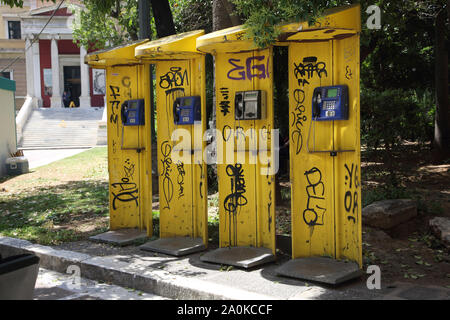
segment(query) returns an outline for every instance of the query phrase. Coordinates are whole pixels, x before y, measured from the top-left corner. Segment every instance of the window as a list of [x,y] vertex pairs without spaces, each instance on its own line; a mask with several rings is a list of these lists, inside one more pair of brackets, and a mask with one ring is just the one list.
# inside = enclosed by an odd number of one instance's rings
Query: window
[[21,39],[21,25],[20,21],[8,21],[8,33],[9,39]]
[[3,71],[5,72],[0,72],[0,77],[6,78],[10,80],[14,80],[12,78],[12,72],[10,71]]

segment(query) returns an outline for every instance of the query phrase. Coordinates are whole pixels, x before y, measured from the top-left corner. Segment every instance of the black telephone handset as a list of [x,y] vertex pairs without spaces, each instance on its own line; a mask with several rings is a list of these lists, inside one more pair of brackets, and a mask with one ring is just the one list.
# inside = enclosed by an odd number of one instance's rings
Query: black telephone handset
[[121,114],[122,124],[128,123],[127,122],[127,115],[128,105],[128,101],[125,101],[121,106]]
[[179,100],[174,101],[173,112],[174,121],[175,123],[179,123],[180,117],[180,104]]
[[243,119],[244,113],[244,109],[243,94],[241,93],[237,93],[235,99],[235,113],[236,111],[235,118],[238,119]]
[[321,92],[322,91],[317,88],[314,90],[313,97],[313,118],[317,118],[320,117],[320,104],[322,101]]

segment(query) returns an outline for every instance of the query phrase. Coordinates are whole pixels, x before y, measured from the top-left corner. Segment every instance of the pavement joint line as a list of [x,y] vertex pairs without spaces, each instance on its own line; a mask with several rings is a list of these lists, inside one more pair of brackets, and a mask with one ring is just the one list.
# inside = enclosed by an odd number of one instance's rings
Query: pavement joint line
[[33,253],[41,258],[40,266],[44,268],[65,274],[68,266],[77,264],[81,269],[81,277],[96,281],[101,281],[173,299],[195,300],[199,299],[232,300],[277,300],[278,298],[239,289],[198,279],[182,277],[163,270],[145,266],[145,270],[139,270],[128,263],[119,261],[106,257],[95,257],[85,254],[64,250],[59,250],[29,242],[24,240],[0,236],[0,249],[8,256],[25,253]]

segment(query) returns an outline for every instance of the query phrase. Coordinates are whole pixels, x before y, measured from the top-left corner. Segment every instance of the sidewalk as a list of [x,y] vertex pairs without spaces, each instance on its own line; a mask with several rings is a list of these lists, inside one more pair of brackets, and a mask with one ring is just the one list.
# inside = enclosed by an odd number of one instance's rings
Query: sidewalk
[[34,300],[166,300],[166,298],[138,291],[104,283],[100,283],[95,281],[79,278],[79,282],[75,281],[73,275],[60,273],[42,268],[40,268],[34,292]]
[[142,251],[135,246],[117,247],[85,241],[66,244],[57,248],[46,247],[32,244],[27,241],[0,236],[0,251],[4,256],[32,251],[41,257],[41,267],[64,273],[70,265],[80,266],[81,277],[93,280],[106,282],[173,299],[256,300],[281,300],[292,299],[296,300],[311,299],[315,300],[394,299],[450,299],[450,288],[416,286],[409,283],[382,283],[382,290],[368,290],[366,286],[367,275],[349,283],[336,287],[320,286],[316,284],[276,276],[274,270],[281,264],[289,259],[281,256],[277,262],[249,271],[234,269],[226,271],[218,265],[201,262],[199,258],[201,253],[179,258]]

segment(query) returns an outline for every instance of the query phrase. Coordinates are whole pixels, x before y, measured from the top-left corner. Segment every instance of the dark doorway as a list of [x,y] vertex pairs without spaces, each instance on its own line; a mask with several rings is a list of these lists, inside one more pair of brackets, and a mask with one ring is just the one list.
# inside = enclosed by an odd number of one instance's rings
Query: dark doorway
[[64,91],[69,94],[65,100],[64,98],[64,106],[69,107],[72,101],[77,108],[80,105],[79,98],[81,94],[81,75],[79,66],[64,66]]

